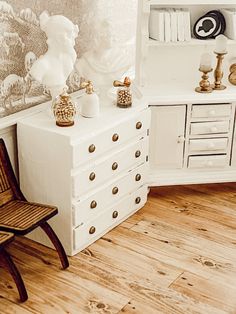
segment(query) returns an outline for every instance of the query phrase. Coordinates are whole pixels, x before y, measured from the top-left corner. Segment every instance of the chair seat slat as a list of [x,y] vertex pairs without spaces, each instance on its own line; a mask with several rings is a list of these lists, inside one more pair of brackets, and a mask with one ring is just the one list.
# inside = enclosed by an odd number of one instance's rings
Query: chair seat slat
[[36,224],[54,213],[57,214],[57,208],[50,206],[49,207],[42,205],[27,202],[23,201],[19,201],[12,201],[0,207],[0,227],[16,228],[19,230],[23,230],[31,227],[31,226]]
[[14,237],[14,234],[7,232],[2,232],[1,230],[0,235],[0,246],[4,245],[4,244]]

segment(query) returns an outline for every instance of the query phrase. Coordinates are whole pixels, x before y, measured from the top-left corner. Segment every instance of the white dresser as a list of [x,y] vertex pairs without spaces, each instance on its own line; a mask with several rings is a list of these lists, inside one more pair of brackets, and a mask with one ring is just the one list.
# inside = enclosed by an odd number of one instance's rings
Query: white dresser
[[[148,147],[148,133],[150,122],[150,111],[145,103],[134,104],[131,109],[120,109],[113,106],[103,107],[100,117],[92,119],[84,118],[79,116],[74,126],[67,128],[62,128],[55,125],[54,118],[49,114],[49,110],[31,116],[20,121],[17,126],[19,164],[21,188],[27,199],[42,203],[55,204],[59,209],[59,214],[51,220],[51,224],[64,245],[67,254],[73,255],[80,251],[143,206],[147,199]],[[49,245],[46,238],[40,231],[32,233],[32,238],[44,244]]]

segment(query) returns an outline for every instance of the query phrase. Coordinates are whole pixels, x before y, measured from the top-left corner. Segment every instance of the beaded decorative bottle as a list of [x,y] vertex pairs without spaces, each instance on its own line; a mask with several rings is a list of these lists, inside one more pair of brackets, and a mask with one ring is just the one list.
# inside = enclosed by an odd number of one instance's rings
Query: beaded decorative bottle
[[74,120],[76,113],[76,108],[69,94],[68,94],[65,89],[64,92],[53,100],[52,107],[53,113],[56,120],[56,125],[60,126],[61,127],[66,127],[74,125]]

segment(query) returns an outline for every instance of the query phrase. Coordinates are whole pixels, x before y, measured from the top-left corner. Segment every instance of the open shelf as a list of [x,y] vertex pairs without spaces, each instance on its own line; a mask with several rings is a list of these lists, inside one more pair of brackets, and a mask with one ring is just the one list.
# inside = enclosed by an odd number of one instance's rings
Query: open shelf
[[[189,46],[198,46],[215,45],[215,39],[201,40],[193,38],[189,41],[185,41],[181,42],[180,41],[174,42],[162,42],[149,38],[148,42],[148,46],[158,46],[158,47],[162,46],[166,47],[171,46],[184,46],[182,47]],[[236,40],[234,40],[228,39],[227,45],[236,45]]]
[[151,5],[164,5],[162,6],[169,5],[209,5],[235,5],[235,0],[150,0],[146,2]]

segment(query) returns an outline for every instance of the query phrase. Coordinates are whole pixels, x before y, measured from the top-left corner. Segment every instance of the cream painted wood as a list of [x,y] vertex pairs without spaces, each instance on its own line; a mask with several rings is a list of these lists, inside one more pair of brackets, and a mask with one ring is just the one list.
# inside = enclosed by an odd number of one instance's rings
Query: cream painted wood
[[228,160],[226,155],[208,155],[204,156],[190,156],[189,159],[188,168],[201,168],[208,169],[212,167],[212,168],[216,168],[220,167],[220,168],[229,166]]
[[190,134],[193,135],[200,135],[215,134],[228,133],[229,131],[230,124],[229,121],[216,121],[212,122],[197,122],[191,123],[190,130]]
[[[133,107],[127,110],[120,109],[114,106],[102,106],[99,118],[89,119],[79,117],[74,126],[69,128],[61,128],[56,126],[52,117],[45,111],[38,113],[20,121],[17,128],[21,188],[28,199],[43,203],[54,204],[59,207],[59,214],[50,222],[61,240],[68,254],[72,255],[78,252],[74,247],[86,247],[89,242],[89,235],[82,239],[77,239],[76,246],[74,245],[73,230],[79,224],[85,225],[96,215],[102,213],[105,209],[117,204],[123,197],[127,197],[130,193],[134,192],[147,183],[147,161],[148,150],[147,139],[150,120],[150,112],[145,102],[134,102]],[[88,184],[88,171],[95,169],[102,178],[102,172],[106,172],[103,179],[101,178],[98,185],[94,187],[91,185],[80,192],[80,186]],[[51,245],[41,231],[32,233],[32,238],[37,241],[49,246]],[[105,214],[104,229],[99,224],[99,235],[103,234],[113,226],[109,217]],[[112,163],[116,161],[116,156],[120,162],[121,170],[114,174],[111,170]],[[127,217],[135,210],[135,206],[125,207]],[[88,147],[94,143],[95,151],[90,154]],[[135,155],[139,149],[141,154],[137,159]],[[140,157],[142,162],[136,161]],[[123,159],[130,159],[124,163]],[[79,177],[79,173],[83,174],[79,180]],[[113,137],[114,133],[119,136]],[[103,165],[107,164],[108,168]]]
[[235,5],[235,0],[179,0],[147,0],[147,2],[151,5],[163,5],[161,6],[168,5],[185,5],[189,6],[194,5],[199,5],[203,6],[208,5]]
[[94,191],[92,189],[92,194],[88,196],[86,195],[77,202],[72,201],[73,213],[73,222],[75,227],[86,221],[91,220],[93,216],[101,212],[106,208],[115,203],[126,195],[131,193],[136,190],[142,185],[146,184],[146,174],[148,170],[147,167],[147,163],[143,163],[142,165],[127,173],[126,173],[112,181],[108,185],[107,183],[103,185],[98,189]]
[[78,198],[82,195],[90,191],[95,189],[103,183],[110,179],[115,178],[121,173],[125,171],[136,167],[144,163],[146,159],[146,153],[148,149],[148,139],[145,132],[140,139],[134,139],[132,143],[123,147],[118,152],[116,151],[109,155],[96,160],[92,163],[89,163],[87,167],[80,168],[79,170],[72,170],[72,195],[74,198]]
[[183,158],[185,138],[185,124],[186,106],[161,106],[151,107],[152,116],[151,119],[150,142],[150,161],[151,167],[172,169],[182,168],[183,164]]
[[206,153],[204,154],[211,153],[211,154],[218,153],[226,153],[226,152],[228,145],[228,138],[214,138],[212,139],[191,139],[189,142],[189,153],[195,155],[199,153],[200,154]]
[[[149,16],[151,8],[161,8],[165,7],[184,8],[189,9],[191,17],[191,24],[193,25],[199,17],[211,10],[218,10],[223,7],[236,8],[235,1],[230,2],[226,0],[210,1],[203,1],[193,0],[189,1],[183,0],[178,1],[176,0],[171,1],[167,0],[159,1],[139,0],[139,6],[137,50],[137,56],[136,60],[137,70],[137,81],[139,86],[143,87],[143,91],[144,95],[149,95],[155,99],[163,93],[168,98],[172,95],[176,97],[184,95],[185,91],[195,94],[194,89],[198,84],[200,80],[200,74],[198,70],[199,67],[200,57],[203,52],[207,52],[212,53],[215,45],[214,40],[201,40],[193,39],[189,42],[178,43],[160,43],[153,40],[149,40],[149,33],[148,29],[149,23]],[[228,45],[228,53],[223,64],[224,73],[228,73],[229,62],[235,57],[236,40],[231,40]],[[203,99],[202,95],[191,96]],[[227,74],[224,80],[227,81]],[[215,98],[221,97],[219,94]],[[201,103],[201,101],[196,101],[196,103]],[[224,97],[221,101],[225,102]],[[177,103],[175,98],[175,104]]]
[[192,118],[217,118],[221,117],[222,118],[231,116],[232,109],[232,105],[230,104],[216,104],[218,105],[210,104],[208,105],[206,104],[202,105],[193,105],[192,108]]
[[[103,154],[109,151],[119,148],[119,146],[125,143],[129,143],[132,139],[138,136],[144,132],[142,131],[149,127],[149,117],[141,112],[129,119],[126,119],[126,121],[114,121],[113,127],[103,126],[103,130],[99,128],[92,138],[90,136],[82,141],[80,139],[76,139],[72,141],[73,157],[72,166],[77,167],[83,163],[88,161],[99,157]],[[94,144],[94,151],[90,153],[89,148]],[[114,140],[114,136],[118,136],[116,140]]]
[[232,158],[231,163],[232,167],[235,167],[236,169],[236,132],[234,132],[234,135],[232,145]]
[[[142,207],[144,206],[147,200],[147,185],[141,187],[137,190],[131,194],[125,197],[115,204],[84,224],[79,225],[78,227],[73,230],[74,242],[74,247],[75,251],[80,251],[103,235],[107,231],[119,224],[122,221]],[[131,212],[126,209],[131,208],[132,210]],[[114,214],[115,211],[118,214]]]
[[[151,186],[180,184],[203,183],[219,182],[236,181],[236,168],[234,162],[231,163],[233,137],[235,125],[235,103],[231,103],[230,106],[231,115],[226,118],[222,117],[217,118],[219,121],[208,122],[210,121],[201,121],[206,118],[192,118],[192,104],[178,106],[186,109],[186,121],[185,118],[182,124],[184,129],[185,139],[185,146],[184,153],[182,156],[182,162],[183,166],[181,169],[170,167],[166,167],[165,161],[165,156],[163,156],[163,167],[152,162],[152,150],[160,153],[160,145],[152,143],[152,134],[157,141],[158,135],[163,139],[164,146],[168,138],[169,130],[174,124],[170,119],[170,121],[162,119],[162,123],[166,126],[165,132],[161,131],[157,132],[154,130],[161,125],[161,122],[153,123],[153,115],[152,120],[150,134],[150,166],[148,184]],[[191,134],[191,127],[194,123],[195,119],[197,119],[197,124],[207,125],[213,123],[223,123],[222,125],[228,124],[228,132],[223,134],[212,133],[214,134],[194,135]],[[175,111],[176,105],[164,106],[152,106],[151,109],[157,112],[164,107],[168,111]],[[212,104],[214,110],[217,110],[217,104]],[[210,110],[209,104],[207,104],[207,111]],[[203,173],[199,172],[204,169]],[[202,104],[203,108],[206,105]]]
[[[199,83],[200,79],[199,66],[200,57],[203,52],[213,53],[215,41],[211,40],[202,41],[194,38],[189,42],[173,43],[163,43],[149,39],[148,27],[150,10],[154,8],[173,7],[182,7],[190,10],[192,24],[201,16],[208,11],[213,9],[217,10],[223,7],[236,7],[236,1],[219,0],[215,1],[211,0],[204,1],[192,0],[168,0],[158,1],[140,0],[139,5],[136,66],[137,82],[151,107],[152,113],[150,136],[150,166],[148,183],[150,186],[161,185],[236,181],[236,150],[233,138],[235,131],[235,104],[236,100],[235,87],[227,83],[228,67],[235,56],[236,40],[229,40],[227,46],[228,52],[223,63],[223,69],[224,73],[223,82],[228,87],[224,91],[207,94],[196,93],[195,88]],[[168,142],[170,135],[175,133],[177,122],[171,117],[176,110],[176,106],[185,108],[186,112],[185,117],[181,119],[176,115],[176,120],[181,121],[184,137],[180,137],[180,141],[184,142],[182,154],[176,154],[176,142]],[[154,114],[165,107],[168,113],[164,119],[157,119]],[[208,155],[213,157],[213,161],[206,162]],[[168,160],[172,158],[177,162],[168,164]],[[199,165],[201,160],[205,167]]]

